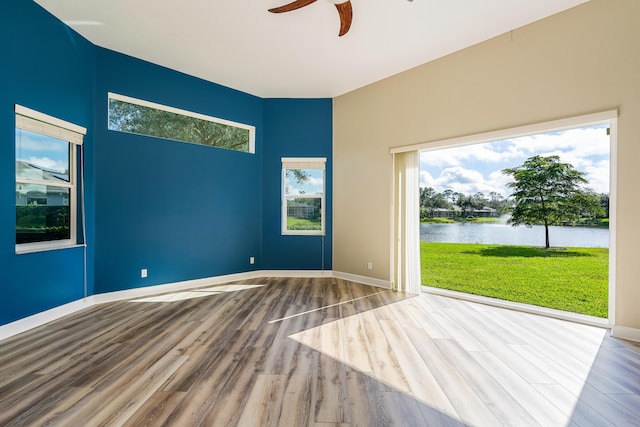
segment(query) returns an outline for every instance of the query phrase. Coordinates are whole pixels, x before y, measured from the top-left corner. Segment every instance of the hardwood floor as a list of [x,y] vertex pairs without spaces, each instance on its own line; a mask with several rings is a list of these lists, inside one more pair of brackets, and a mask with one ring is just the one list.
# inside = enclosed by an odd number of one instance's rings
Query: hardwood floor
[[607,330],[431,295],[410,296],[335,279],[259,279],[139,300],[97,306],[0,342],[0,425],[125,426],[418,426],[640,426],[640,347],[610,337]]

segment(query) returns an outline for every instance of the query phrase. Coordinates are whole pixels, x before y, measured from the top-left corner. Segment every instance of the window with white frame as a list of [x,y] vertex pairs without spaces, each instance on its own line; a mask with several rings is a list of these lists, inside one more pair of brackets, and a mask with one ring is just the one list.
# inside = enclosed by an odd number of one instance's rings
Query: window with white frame
[[325,235],[325,170],[326,158],[282,158],[282,234],[289,235]]
[[26,252],[71,246],[77,244],[77,181],[76,154],[83,141],[86,129],[16,104],[15,151],[16,194],[16,252]]
[[108,130],[117,131],[155,137],[249,153],[255,153],[255,127],[182,109],[113,93],[108,93]]

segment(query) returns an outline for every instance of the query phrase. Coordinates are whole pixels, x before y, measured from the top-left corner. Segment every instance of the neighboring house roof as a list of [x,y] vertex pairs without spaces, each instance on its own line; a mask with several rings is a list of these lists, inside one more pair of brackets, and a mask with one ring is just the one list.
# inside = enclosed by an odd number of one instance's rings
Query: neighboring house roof
[[50,181],[54,181],[69,182],[69,175],[61,172],[50,169],[22,160],[16,160],[16,171],[20,171],[19,176],[23,178]]

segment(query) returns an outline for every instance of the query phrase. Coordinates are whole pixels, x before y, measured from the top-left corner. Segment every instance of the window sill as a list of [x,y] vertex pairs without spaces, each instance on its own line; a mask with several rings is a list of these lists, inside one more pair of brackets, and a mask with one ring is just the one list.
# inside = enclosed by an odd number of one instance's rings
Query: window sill
[[321,231],[316,232],[310,231],[305,232],[303,231],[286,231],[281,232],[281,235],[286,236],[325,236],[325,232],[319,232]]
[[33,253],[51,251],[69,249],[77,248],[86,247],[86,244],[67,244],[69,245],[46,246],[42,246],[20,247],[16,246],[15,251],[16,255],[28,254]]

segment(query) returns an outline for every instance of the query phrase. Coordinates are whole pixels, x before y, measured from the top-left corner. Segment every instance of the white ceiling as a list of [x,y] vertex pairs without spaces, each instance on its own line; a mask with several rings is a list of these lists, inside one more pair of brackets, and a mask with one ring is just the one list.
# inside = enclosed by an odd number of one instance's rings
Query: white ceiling
[[584,0],[352,0],[353,22],[350,30],[344,37],[338,37],[339,17],[335,6],[327,1],[321,0],[301,9],[281,14],[268,13],[267,9],[287,4],[289,0],[34,0],[95,44],[204,79],[262,97],[334,97],[435,59],[585,2]]

